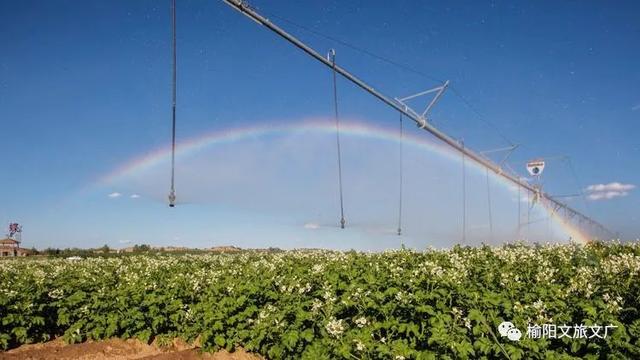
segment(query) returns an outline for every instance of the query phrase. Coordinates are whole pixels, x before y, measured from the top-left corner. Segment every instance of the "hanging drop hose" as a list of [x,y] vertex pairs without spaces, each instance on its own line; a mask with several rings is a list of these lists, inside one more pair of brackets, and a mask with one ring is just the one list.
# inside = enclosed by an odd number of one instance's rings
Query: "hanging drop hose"
[[403,116],[400,112],[399,128],[400,134],[399,157],[399,202],[398,225],[397,234],[398,236],[402,235],[402,218],[403,184]]
[[346,222],[344,215],[343,196],[342,172],[341,165],[341,155],[340,132],[340,126],[338,108],[337,83],[336,70],[336,64],[335,57],[336,53],[334,49],[330,50],[331,63],[332,61],[333,83],[333,89],[334,105],[336,128],[336,141],[337,147],[338,169],[339,192],[340,206],[340,211],[341,215],[340,224],[341,228],[344,229]]
[[490,188],[489,173],[487,168],[486,170],[487,190],[488,210],[489,224],[490,236],[490,240],[493,240],[493,229],[492,216],[492,212],[491,193]]
[[518,185],[518,200],[517,198],[518,206],[518,214],[517,235],[517,239],[522,241],[521,236],[521,191],[521,187],[522,186]]
[[530,195],[530,191],[527,191],[527,227],[526,231],[527,235],[527,241],[530,237],[530,212],[531,208],[530,203],[531,202]]
[[170,207],[175,207],[176,196],[175,193],[175,155],[176,133],[176,1],[172,0],[172,139],[171,162],[171,177],[170,192],[168,198]]
[[[466,157],[464,153],[462,153],[462,195],[463,209],[462,220],[463,224],[462,235],[462,243],[465,244],[466,242],[466,221],[467,221],[466,217],[467,213],[466,208]],[[461,144],[464,148],[464,143],[462,140]]]

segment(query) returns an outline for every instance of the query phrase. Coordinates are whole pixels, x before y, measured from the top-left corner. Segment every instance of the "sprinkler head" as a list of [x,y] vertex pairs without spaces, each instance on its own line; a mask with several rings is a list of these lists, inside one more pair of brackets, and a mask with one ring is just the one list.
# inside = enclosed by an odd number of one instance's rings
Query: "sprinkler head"
[[175,207],[176,198],[175,191],[173,190],[171,190],[168,196],[169,202],[169,207]]

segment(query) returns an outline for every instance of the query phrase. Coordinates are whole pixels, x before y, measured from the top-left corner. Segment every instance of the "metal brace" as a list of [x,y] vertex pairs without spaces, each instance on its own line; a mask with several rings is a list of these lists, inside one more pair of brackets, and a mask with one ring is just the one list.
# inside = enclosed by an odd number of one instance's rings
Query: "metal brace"
[[[420,120],[419,128],[423,129],[426,127],[427,121],[427,116],[429,112],[437,102],[447,88],[449,84],[449,79],[440,86],[417,93],[406,97],[400,98],[394,98],[398,103],[402,104],[406,111],[410,113]],[[432,93],[436,93],[423,112],[420,114],[415,111],[407,105],[406,101],[419,97],[430,94]]]

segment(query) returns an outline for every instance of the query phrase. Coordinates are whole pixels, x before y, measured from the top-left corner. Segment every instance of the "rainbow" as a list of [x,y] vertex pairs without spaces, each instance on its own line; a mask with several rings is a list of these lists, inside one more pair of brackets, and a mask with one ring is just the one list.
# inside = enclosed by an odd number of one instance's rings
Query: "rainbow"
[[[318,118],[298,122],[276,123],[268,123],[254,126],[240,127],[214,131],[179,142],[176,146],[176,157],[185,157],[217,145],[234,143],[251,139],[277,135],[313,133],[321,133],[334,134],[336,130],[334,122],[329,119]],[[404,145],[430,152],[454,161],[461,161],[461,155],[443,143],[433,141],[427,136],[419,136],[405,132],[401,139],[399,131],[358,121],[342,122],[340,129],[341,134],[348,135],[353,137],[396,142],[402,141]],[[106,186],[132,175],[143,172],[169,160],[171,155],[171,148],[167,146],[158,148],[133,158],[91,183],[89,188]],[[546,212],[575,241],[583,243],[589,242],[588,237],[569,222],[545,206]],[[497,176],[493,178],[513,192],[517,189],[503,177]],[[474,171],[485,171],[481,165],[468,160],[467,166]]]

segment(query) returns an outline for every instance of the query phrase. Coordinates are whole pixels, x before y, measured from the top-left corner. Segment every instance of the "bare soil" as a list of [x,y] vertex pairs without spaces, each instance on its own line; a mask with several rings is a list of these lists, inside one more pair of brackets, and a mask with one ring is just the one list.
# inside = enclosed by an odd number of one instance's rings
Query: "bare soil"
[[112,339],[98,342],[90,341],[78,344],[66,344],[60,338],[46,343],[24,345],[6,352],[0,352],[0,360],[51,360],[55,359],[108,360],[150,359],[167,360],[175,359],[180,360],[205,359],[212,360],[262,360],[263,358],[240,349],[232,353],[223,350],[215,353],[201,353],[199,348],[193,345],[189,345],[177,338],[170,347],[161,348],[153,344],[149,345],[138,340],[132,340]]

